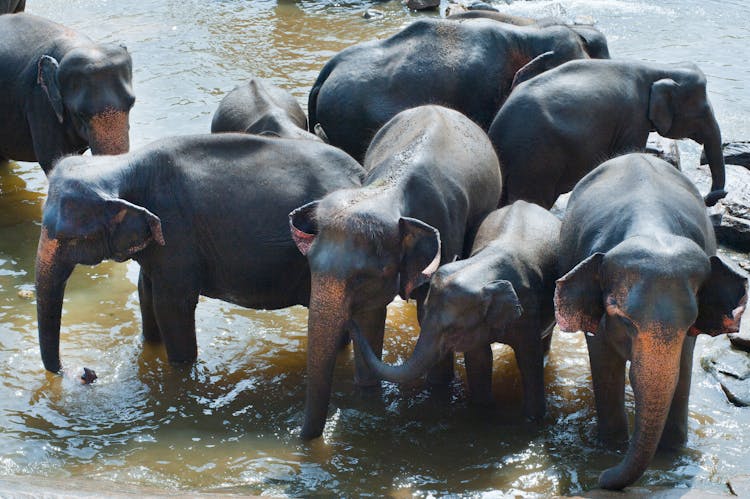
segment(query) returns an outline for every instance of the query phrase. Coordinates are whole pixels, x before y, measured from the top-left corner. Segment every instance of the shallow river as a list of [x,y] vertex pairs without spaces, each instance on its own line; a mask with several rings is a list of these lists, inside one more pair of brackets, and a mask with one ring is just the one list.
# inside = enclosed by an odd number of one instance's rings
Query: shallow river
[[[46,180],[38,165],[13,163],[0,168],[0,477],[18,481],[101,480],[103,492],[127,485],[151,490],[283,495],[329,494],[353,496],[367,493],[399,496],[455,493],[576,494],[594,487],[600,470],[617,462],[622,455],[596,447],[593,399],[584,341],[580,334],[556,334],[546,368],[548,414],[542,426],[526,425],[520,414],[520,383],[511,351],[497,347],[495,389],[499,410],[483,415],[468,406],[461,378],[445,391],[385,384],[381,392],[359,392],[352,383],[352,351],[342,352],[337,367],[329,421],[322,439],[304,444],[298,437],[304,402],[306,310],[300,307],[276,312],[250,311],[202,298],[197,313],[199,360],[192,368],[174,368],[167,363],[162,349],[142,345],[136,287],[137,265],[106,262],[95,267],[78,267],[67,288],[61,345],[64,365],[93,367],[100,377],[92,387],[44,372],[38,352],[35,303],[26,293],[33,290],[33,266]],[[99,40],[123,42],[133,54],[136,103],[131,116],[131,141],[134,148],[166,135],[208,132],[212,113],[224,93],[253,74],[288,89],[306,106],[307,93],[320,68],[334,53],[355,42],[389,35],[416,17],[398,3],[306,1],[177,0],[29,0],[29,11],[62,22]],[[746,0],[572,0],[518,2],[501,8],[510,13],[533,16],[557,15],[569,20],[595,20],[608,37],[612,56],[674,62],[693,60],[708,74],[709,93],[726,139],[750,139],[750,6]],[[716,382],[699,367],[701,352],[716,346],[702,338],[694,366],[688,446],[678,454],[658,457],[638,484],[726,491],[726,479],[750,471],[750,410],[729,405]],[[389,308],[385,359],[396,362],[409,354],[416,330],[414,305],[397,302]],[[697,145],[681,143],[684,162],[697,163]],[[363,10],[374,5],[386,15],[372,22],[362,18]]]

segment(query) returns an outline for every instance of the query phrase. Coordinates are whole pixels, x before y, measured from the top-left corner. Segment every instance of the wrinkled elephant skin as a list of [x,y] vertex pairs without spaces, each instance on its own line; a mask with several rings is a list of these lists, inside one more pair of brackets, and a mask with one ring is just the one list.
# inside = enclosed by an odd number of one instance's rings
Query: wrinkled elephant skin
[[682,446],[687,438],[688,402],[695,336],[701,333],[715,335],[736,332],[747,300],[747,280],[717,256],[714,232],[699,193],[687,177],[666,162],[646,154],[629,154],[605,162],[583,178],[572,192],[561,228],[561,272],[568,272],[556,282],[555,301],[557,322],[563,331],[585,330],[591,366],[600,440],[612,443],[626,441],[628,437],[627,419],[624,411],[625,365],[630,360],[629,377],[635,400],[635,425],[626,456],[618,465],[602,472],[599,485],[608,489],[621,489],[635,482],[647,468],[658,447],[668,449]]

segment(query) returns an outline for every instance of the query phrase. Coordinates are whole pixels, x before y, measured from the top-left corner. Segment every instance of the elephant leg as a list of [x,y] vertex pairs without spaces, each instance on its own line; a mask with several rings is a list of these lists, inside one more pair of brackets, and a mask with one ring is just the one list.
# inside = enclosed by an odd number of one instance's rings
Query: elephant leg
[[173,363],[185,363],[194,362],[197,357],[197,345],[195,329],[195,309],[199,298],[198,286],[183,282],[176,283],[170,282],[164,282],[160,279],[152,278],[152,284],[153,306],[157,324],[166,349],[169,361]]
[[619,446],[628,441],[628,426],[624,406],[625,368],[625,361],[603,337],[605,333],[600,326],[597,336],[586,336],[590,362],[598,422],[598,438],[608,446]]
[[145,341],[153,343],[161,343],[162,339],[157,322],[154,310],[152,287],[151,280],[144,273],[141,268],[138,283],[139,300],[142,318],[142,334]]
[[[427,374],[426,379],[429,384],[436,385],[445,385],[451,382],[454,377],[454,354],[452,351],[430,368]],[[424,312],[424,301],[430,286],[424,285],[414,291],[412,295],[415,299],[417,303],[417,311],[418,319],[421,325]]]
[[682,350],[680,362],[680,371],[677,385],[665,426],[659,444],[659,449],[664,450],[675,450],[681,448],[686,443],[688,436],[688,406],[695,341],[695,337],[686,337]]
[[522,380],[523,394],[523,415],[533,421],[542,420],[546,411],[546,403],[544,393],[544,349],[541,338],[536,338],[531,341],[524,341],[532,338],[539,329],[535,328],[528,334],[518,335],[523,339],[513,346],[515,356]]
[[[385,321],[387,309],[383,307],[353,313],[353,317],[363,334],[369,345],[378,358],[382,358],[382,353],[384,333]],[[380,380],[364,362],[356,342],[355,343],[355,383],[359,386],[372,386],[379,385]]]
[[464,357],[471,402],[477,405],[493,405],[492,388],[492,373],[493,357],[490,343],[465,352]]

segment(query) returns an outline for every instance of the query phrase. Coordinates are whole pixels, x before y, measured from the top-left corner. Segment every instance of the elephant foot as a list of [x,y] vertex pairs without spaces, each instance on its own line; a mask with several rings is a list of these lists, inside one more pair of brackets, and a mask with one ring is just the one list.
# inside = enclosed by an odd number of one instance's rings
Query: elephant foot
[[599,430],[597,436],[599,442],[604,448],[618,450],[626,448],[629,442],[629,436],[627,430],[624,431],[620,430]]
[[491,393],[484,393],[478,394],[472,393],[469,399],[469,403],[473,406],[481,408],[494,408],[496,405]]
[[681,450],[687,441],[687,436],[686,432],[669,432],[665,431],[662,435],[657,449],[662,452],[673,452]]
[[428,372],[426,379],[427,383],[433,385],[447,385],[453,380],[455,375],[454,370],[454,357],[453,353],[450,353],[442,360],[433,366]]

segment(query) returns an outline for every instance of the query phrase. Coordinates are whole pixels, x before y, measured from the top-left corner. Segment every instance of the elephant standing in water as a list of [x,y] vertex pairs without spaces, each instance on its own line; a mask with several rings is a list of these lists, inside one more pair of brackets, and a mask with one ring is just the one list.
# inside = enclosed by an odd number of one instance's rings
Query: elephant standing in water
[[520,201],[489,214],[479,227],[469,258],[444,265],[432,277],[425,303],[420,335],[413,356],[401,366],[388,366],[378,360],[365,341],[359,340],[355,330],[355,341],[360,342],[364,358],[379,376],[394,382],[406,382],[420,377],[448,351],[465,351],[466,371],[472,402],[482,404],[492,403],[492,342],[503,342],[513,348],[522,378],[523,390],[523,414],[530,419],[540,420],[546,411],[543,374],[544,352],[548,350],[555,321],[553,303],[559,246],[560,221],[548,211],[534,204]]
[[[377,133],[366,155],[365,166],[368,174],[361,188],[337,191],[320,200],[301,207],[290,214],[291,231],[300,251],[308,256],[312,280],[308,324],[306,415],[301,435],[306,439],[321,435],[326,419],[335,362],[339,347],[347,337],[349,320],[354,320],[363,330],[363,335],[379,357],[382,352],[386,307],[398,293],[403,298],[415,297],[420,310],[429,277],[440,265],[466,253],[480,221],[497,206],[501,189],[498,161],[487,136],[479,127],[457,111],[437,106],[422,106],[399,113]],[[356,353],[355,380],[359,385],[372,385],[379,380]],[[433,382],[445,382],[453,376],[453,358],[451,354],[433,372]]]
[[46,173],[50,173],[55,160],[65,155],[82,153],[89,147],[93,154],[120,154],[129,151],[129,112],[135,100],[132,88],[132,59],[124,46],[98,44],[66,27],[30,14],[20,14],[0,16],[0,84],[0,108],[4,114],[0,126],[0,160],[38,161]]
[[252,78],[247,83],[237,86],[222,99],[212,119],[211,133],[237,132],[280,137],[320,140],[317,135],[308,132],[307,118],[302,108],[293,96],[286,91],[265,83],[258,79]]
[[[441,20],[424,19],[415,22],[389,38],[359,44],[341,51],[323,67],[309,95],[308,108],[311,129],[319,124],[331,144],[341,148],[361,162],[373,135],[385,123],[400,111],[425,104],[439,104],[460,111],[486,131],[493,118],[510,91],[513,80],[519,70],[528,77],[572,59],[609,56],[603,34],[587,26],[583,36],[576,26],[555,25],[543,27],[533,26],[516,26],[489,19]],[[600,36],[591,53],[587,39],[592,37],[592,30]]]
[[605,162],[582,179],[572,192],[561,228],[561,272],[570,271],[557,281],[555,297],[557,323],[563,331],[585,331],[588,347],[598,420],[598,436],[604,442],[617,443],[628,441],[628,426],[624,406],[625,374],[626,362],[630,361],[629,377],[635,400],[635,428],[625,457],[618,465],[604,471],[599,478],[600,487],[611,489],[621,489],[635,482],[647,468],[657,448],[678,448],[686,442],[688,427],[688,402],[695,337],[700,333],[715,335],[737,331],[747,298],[747,280],[717,257],[714,231],[699,193],[690,180],[665,161],[646,154],[629,154]]
[[141,267],[138,288],[145,340],[163,341],[170,362],[192,362],[197,356],[194,314],[199,295],[217,298],[248,308],[274,309],[309,303],[310,277],[307,261],[298,251],[288,230],[289,210],[339,189],[358,187],[365,172],[356,161],[338,149],[319,142],[262,137],[243,134],[218,134],[163,139],[131,154],[109,157],[68,157],[59,162],[49,178],[49,193],[44,208],[36,265],[37,307],[41,355],[47,371],[60,372],[59,346],[61,309],[66,282],[76,264],[94,265],[105,259],[137,261]]
[[568,62],[516,87],[493,121],[489,133],[502,164],[504,193],[501,204],[508,204],[520,198],[550,208],[560,194],[570,191],[581,178],[607,158],[645,148],[649,132],[656,131],[662,136],[675,139],[689,138],[704,145],[712,176],[711,190],[704,200],[708,206],[713,205],[724,196],[725,170],[721,147],[721,132],[706,93],[706,76],[693,64],[668,65],[655,63],[617,60],[587,60]]

